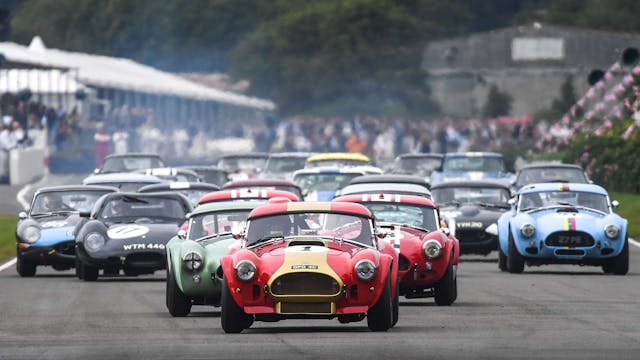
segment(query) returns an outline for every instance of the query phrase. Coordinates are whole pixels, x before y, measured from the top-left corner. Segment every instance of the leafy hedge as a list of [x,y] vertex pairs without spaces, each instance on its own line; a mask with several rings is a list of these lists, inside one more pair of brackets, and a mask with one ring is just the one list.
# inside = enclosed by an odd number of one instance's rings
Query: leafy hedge
[[640,145],[640,128],[634,127],[631,133],[628,132],[629,128],[633,124],[633,120],[624,120],[616,123],[599,135],[592,133],[582,133],[574,137],[564,152],[564,162],[581,164],[594,182],[612,191],[640,193]]

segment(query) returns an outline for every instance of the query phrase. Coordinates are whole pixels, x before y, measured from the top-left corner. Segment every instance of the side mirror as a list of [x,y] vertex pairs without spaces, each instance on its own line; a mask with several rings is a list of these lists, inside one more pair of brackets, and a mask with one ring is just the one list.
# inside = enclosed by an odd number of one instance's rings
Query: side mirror
[[447,227],[441,227],[440,229],[445,235],[449,236],[451,233],[450,229]]
[[236,240],[240,240],[244,235],[244,231],[235,229],[232,232],[232,237]]
[[20,211],[22,212],[19,212],[18,216],[20,220],[23,220],[27,218],[27,213],[24,211]]
[[512,209],[515,208],[516,202],[516,198],[514,198],[516,197],[512,198],[508,200],[508,204],[510,205]]
[[375,231],[374,229],[374,234],[377,239],[382,239],[386,238],[389,234],[388,232],[382,229],[376,229]]
[[98,174],[100,170],[99,168],[95,168],[93,172],[94,174]]
[[186,213],[185,218],[185,219],[189,220],[192,214],[190,213]]
[[620,204],[617,200],[613,200],[612,202],[611,200],[611,205],[613,209],[617,209],[620,205]]
[[180,229],[177,234],[178,238],[183,239],[185,239],[187,235],[187,233],[184,229]]

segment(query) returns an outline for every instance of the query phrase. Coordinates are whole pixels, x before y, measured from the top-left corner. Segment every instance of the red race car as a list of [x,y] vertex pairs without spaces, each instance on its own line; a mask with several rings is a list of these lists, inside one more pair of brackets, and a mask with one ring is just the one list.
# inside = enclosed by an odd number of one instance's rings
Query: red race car
[[294,318],[331,319],[337,317],[341,323],[360,321],[366,317],[368,326],[372,331],[386,331],[398,321],[398,295],[396,287],[398,255],[388,242],[378,241],[375,224],[370,211],[362,205],[351,203],[307,202],[290,202],[283,199],[272,199],[269,203],[253,210],[249,215],[246,230],[241,235],[241,248],[233,250],[221,260],[224,276],[221,298],[221,326],[226,333],[237,333],[251,326],[254,321],[275,321]]
[[373,214],[379,227],[387,230],[385,240],[390,242],[399,253],[400,294],[408,298],[434,297],[436,305],[450,305],[457,299],[457,281],[456,277],[459,255],[459,242],[455,237],[449,234],[447,230],[441,230],[441,223],[438,210],[431,200],[420,196],[389,194],[362,194],[341,196],[333,200],[340,202],[353,202],[365,205]]

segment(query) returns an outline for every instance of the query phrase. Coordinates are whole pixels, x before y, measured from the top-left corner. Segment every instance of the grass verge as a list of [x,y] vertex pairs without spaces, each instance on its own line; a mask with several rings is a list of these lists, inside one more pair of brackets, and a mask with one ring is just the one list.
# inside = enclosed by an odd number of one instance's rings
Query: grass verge
[[640,217],[640,195],[637,194],[613,192],[609,194],[612,201],[616,200],[620,202],[620,206],[615,212],[628,220],[628,231],[629,237],[640,241],[640,222],[634,221]]
[[19,217],[15,216],[0,215],[0,264],[11,258],[15,256],[16,252],[15,229]]

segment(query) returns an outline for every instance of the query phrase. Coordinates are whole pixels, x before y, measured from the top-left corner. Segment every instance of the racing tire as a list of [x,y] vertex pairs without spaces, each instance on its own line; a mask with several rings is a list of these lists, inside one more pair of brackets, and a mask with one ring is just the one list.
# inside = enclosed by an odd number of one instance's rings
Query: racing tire
[[77,277],[79,280],[83,280],[84,279],[84,275],[82,271],[83,270],[80,264],[80,261],[78,257],[76,255],[75,264],[75,273]]
[[16,269],[18,273],[21,277],[31,277],[35,276],[37,264],[34,262],[24,258],[23,256],[17,255]]
[[499,247],[498,252],[498,266],[500,271],[505,272],[507,271],[507,257]]
[[449,306],[455,302],[457,295],[457,270],[453,263],[454,261],[454,256],[452,251],[450,260],[446,272],[440,281],[435,285],[434,290],[434,299],[435,303],[439,306]]
[[507,269],[509,273],[522,273],[524,270],[524,259],[515,246],[515,242],[512,235],[510,229],[509,231],[508,253],[507,260]]
[[388,274],[385,286],[377,302],[371,307],[367,313],[367,324],[370,330],[376,332],[388,331],[393,326],[393,297],[391,287],[391,274]]
[[612,273],[616,275],[627,275],[629,268],[629,245],[628,238],[625,237],[625,242],[622,249],[621,253],[613,258],[609,259],[605,265],[603,265],[603,269],[605,273]]
[[400,282],[398,279],[396,282],[396,290],[395,295],[393,300],[393,304],[392,315],[393,315],[392,320],[392,325],[390,326],[394,327],[397,323],[399,318],[399,286]]
[[95,281],[98,279],[99,273],[99,268],[85,263],[80,260],[79,261],[79,270],[82,275],[82,280],[87,281]]
[[183,317],[187,316],[190,312],[192,307],[192,303],[190,298],[185,295],[180,289],[176,282],[174,274],[171,271],[167,270],[166,287],[166,305],[169,312],[173,317]]
[[221,326],[225,333],[240,333],[243,329],[248,328],[253,324],[253,317],[245,313],[241,307],[236,303],[232,296],[226,280],[223,279],[221,293]]

